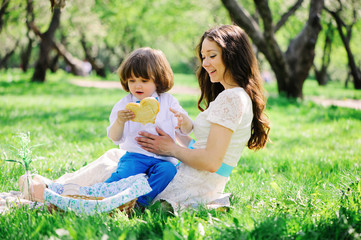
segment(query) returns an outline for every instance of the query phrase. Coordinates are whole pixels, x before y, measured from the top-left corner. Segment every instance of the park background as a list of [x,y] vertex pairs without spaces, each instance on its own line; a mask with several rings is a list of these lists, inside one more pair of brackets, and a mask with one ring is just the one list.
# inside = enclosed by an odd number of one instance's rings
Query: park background
[[[119,81],[115,71],[126,55],[138,47],[148,46],[162,50],[166,55],[175,73],[175,86],[172,92],[194,120],[199,112],[196,107],[198,83],[194,74],[197,64],[194,48],[203,32],[214,25],[235,23],[244,28],[251,37],[265,81],[268,101],[266,111],[271,121],[271,141],[265,149],[256,152],[245,150],[225,189],[232,194],[232,208],[227,212],[203,209],[176,214],[162,211],[158,204],[143,212],[137,211],[130,218],[119,212],[110,218],[107,214],[80,218],[70,212],[50,214],[45,210],[14,208],[0,216],[0,236],[5,239],[45,239],[49,238],[72,239],[317,239],[356,239],[361,237],[360,211],[361,195],[360,171],[361,145],[361,118],[360,63],[361,49],[358,42],[361,36],[360,5],[359,1],[280,1],[224,1],[208,0],[194,1],[144,0],[122,1],[54,1],[61,6],[52,6],[53,1],[34,1],[2,0],[0,14],[0,146],[1,150],[0,171],[0,193],[18,189],[17,180],[24,172],[24,167],[4,160],[17,158],[11,146],[20,148],[25,145],[21,138],[30,133],[31,145],[42,145],[32,149],[31,171],[53,179],[86,165],[114,146],[106,136],[106,128],[110,111],[115,102],[126,94],[115,82]],[[92,71],[88,73],[83,62],[91,63]]]

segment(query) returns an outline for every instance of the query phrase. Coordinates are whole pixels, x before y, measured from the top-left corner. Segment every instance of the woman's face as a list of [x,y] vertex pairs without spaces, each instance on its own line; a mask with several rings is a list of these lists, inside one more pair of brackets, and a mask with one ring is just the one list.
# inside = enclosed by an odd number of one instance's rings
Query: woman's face
[[202,62],[202,67],[206,70],[210,77],[211,82],[214,83],[218,82],[222,84],[225,88],[226,90],[229,86],[229,84],[233,83],[233,79],[229,77],[229,73],[225,75],[225,66],[223,62],[222,55],[222,51],[221,47],[219,47],[217,43],[206,38],[203,41],[201,50]]

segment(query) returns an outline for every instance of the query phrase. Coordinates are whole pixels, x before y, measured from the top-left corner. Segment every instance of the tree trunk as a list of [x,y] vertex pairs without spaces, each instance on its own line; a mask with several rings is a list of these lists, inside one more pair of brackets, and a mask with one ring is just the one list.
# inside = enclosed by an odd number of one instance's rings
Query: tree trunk
[[51,5],[51,9],[53,12],[55,8],[56,9],[64,8],[66,4],[66,1],[64,0],[50,0]]
[[345,82],[345,88],[348,88],[348,84],[350,80],[351,76],[351,72],[349,71],[347,74],[347,76]]
[[42,34],[40,46],[39,58],[35,66],[35,68],[34,73],[32,78],[32,82],[43,82],[45,81],[46,71],[49,65],[49,54],[53,47],[53,40],[56,29],[59,27],[60,23],[60,16],[61,14],[60,9],[56,8],[53,13],[52,19],[48,29],[44,34]]
[[[303,98],[302,90],[303,84],[308,75],[309,71],[312,66],[313,60],[315,55],[314,50],[318,35],[321,29],[320,16],[323,6],[325,0],[311,0],[309,12],[309,18],[302,31],[291,42],[285,54],[283,53],[277,42],[274,33],[284,24],[285,19],[281,20],[284,22],[277,24],[277,30],[274,26],[271,12],[267,0],[254,0],[256,7],[262,19],[264,28],[264,32],[262,33],[258,24],[253,20],[248,12],[244,8],[240,6],[236,0],[221,0],[227,9],[233,21],[245,30],[252,40],[260,52],[262,52],[271,66],[277,79],[278,89],[280,94],[284,93],[286,96],[296,98]],[[288,12],[294,12],[300,5],[300,1],[297,1],[295,5]],[[282,16],[288,16],[291,14],[285,14]]]
[[54,73],[58,70],[58,62],[60,55],[57,53],[51,60],[49,66],[49,68],[53,74]]
[[[56,50],[58,55],[62,56],[70,68],[70,70],[74,75],[83,76],[84,76],[83,66],[83,62],[80,60],[74,57],[68,52],[63,44],[59,43],[56,42],[51,39],[51,46]],[[41,38],[43,38],[43,34],[39,33],[41,32],[33,22],[29,24],[31,28],[34,33]]]
[[31,27],[30,27],[29,23],[34,21],[35,15],[34,17],[33,6],[33,0],[27,0],[27,5],[26,10],[27,14],[26,16],[27,30],[28,28],[27,33],[26,35],[28,39],[28,44],[25,50],[22,51],[21,56],[21,65],[23,72],[26,72],[28,68],[32,50],[32,45],[34,41],[30,36]]
[[80,60],[74,57],[66,50],[65,46],[59,43],[55,42],[53,42],[53,45],[58,54],[63,57],[65,61],[68,65],[70,67],[70,71],[75,75],[80,76],[84,76],[85,74],[83,68],[83,61]]
[[18,39],[17,42],[15,44],[14,48],[7,53],[5,55],[1,60],[0,58],[0,69],[3,68],[8,69],[8,67],[7,63],[9,59],[14,53],[17,47],[18,47],[19,41]]
[[23,71],[23,72],[27,72],[31,55],[32,49],[32,45],[34,40],[30,37],[29,32],[28,30],[27,34],[28,40],[28,44],[26,48],[21,54],[21,67]]
[[354,81],[354,85],[355,89],[361,89],[361,71],[357,66],[352,52],[350,46],[351,35],[351,31],[353,24],[350,25],[347,30],[347,36],[345,36],[345,34],[343,30],[343,26],[347,26],[346,25],[338,14],[338,12],[331,11],[327,9],[326,9],[331,15],[335,20],[337,25],[337,29],[346,50],[348,59],[348,63],[350,70],[350,72],[352,76]]
[[91,64],[93,70],[94,69],[96,71],[97,75],[104,78],[106,77],[106,73],[105,68],[103,63],[102,63],[94,57],[92,55],[89,48],[87,46],[85,36],[82,32],[81,42],[85,55],[86,60]]
[[1,4],[0,11],[0,32],[2,31],[4,24],[4,16],[5,16],[7,12],[6,11],[8,7],[9,3],[10,0],[3,0]]
[[315,77],[317,81],[320,86],[324,86],[327,85],[327,84],[329,80],[327,70],[325,66],[322,66],[320,70],[316,70],[318,69],[314,66],[314,69]]
[[308,76],[313,63],[314,58],[315,54],[315,48],[317,41],[319,33],[322,29],[321,22],[321,14],[324,4],[324,0],[311,0],[310,4],[309,13],[309,17],[307,22],[305,26],[299,35],[291,41],[289,46],[286,52],[286,57],[290,70],[291,68],[290,81],[287,85],[287,92],[289,96],[294,97],[298,97],[303,98],[302,89],[304,82]]
[[322,61],[320,70],[318,70],[315,64],[313,66],[315,74],[316,79],[319,85],[322,86],[327,85],[328,81],[329,81],[329,77],[327,69],[328,69],[330,62],[331,51],[333,39],[333,35],[334,29],[331,22],[330,22],[327,29],[325,33],[325,41],[323,51]]

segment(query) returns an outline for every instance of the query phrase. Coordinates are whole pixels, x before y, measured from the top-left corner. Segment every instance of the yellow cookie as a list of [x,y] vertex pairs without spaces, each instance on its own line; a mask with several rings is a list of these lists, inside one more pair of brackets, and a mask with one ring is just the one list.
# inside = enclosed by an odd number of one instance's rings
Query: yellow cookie
[[132,121],[141,123],[144,125],[148,123],[155,123],[156,116],[159,111],[159,104],[157,100],[155,98],[151,97],[147,97],[140,101],[140,105],[139,103],[128,103],[124,108],[130,110],[135,114],[135,118],[132,119]]

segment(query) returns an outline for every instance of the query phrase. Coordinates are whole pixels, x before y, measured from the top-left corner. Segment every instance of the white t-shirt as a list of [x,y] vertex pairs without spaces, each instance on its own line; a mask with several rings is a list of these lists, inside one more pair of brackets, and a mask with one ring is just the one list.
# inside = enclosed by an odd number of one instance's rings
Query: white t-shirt
[[[170,107],[188,116],[187,112],[180,106],[178,100],[168,93],[163,93],[159,94],[155,93],[151,96],[158,99],[160,109],[155,120],[155,124],[149,123],[145,125],[140,123],[131,121],[127,121],[124,126],[123,137],[118,141],[112,141],[122,149],[131,152],[138,153],[168,161],[175,164],[179,161],[172,157],[161,156],[144,150],[136,143],[135,137],[139,136],[138,133],[140,131],[146,131],[150,133],[158,135],[155,129],[156,125],[168,134],[175,140],[175,127],[178,122],[177,118],[175,118],[173,113],[169,109]],[[117,112],[124,109],[127,104],[131,102],[136,102],[140,100],[130,94],[129,94],[116,103],[113,108],[109,118],[110,124],[107,128],[107,135],[109,138],[109,130],[112,125],[116,120],[117,116]]]

